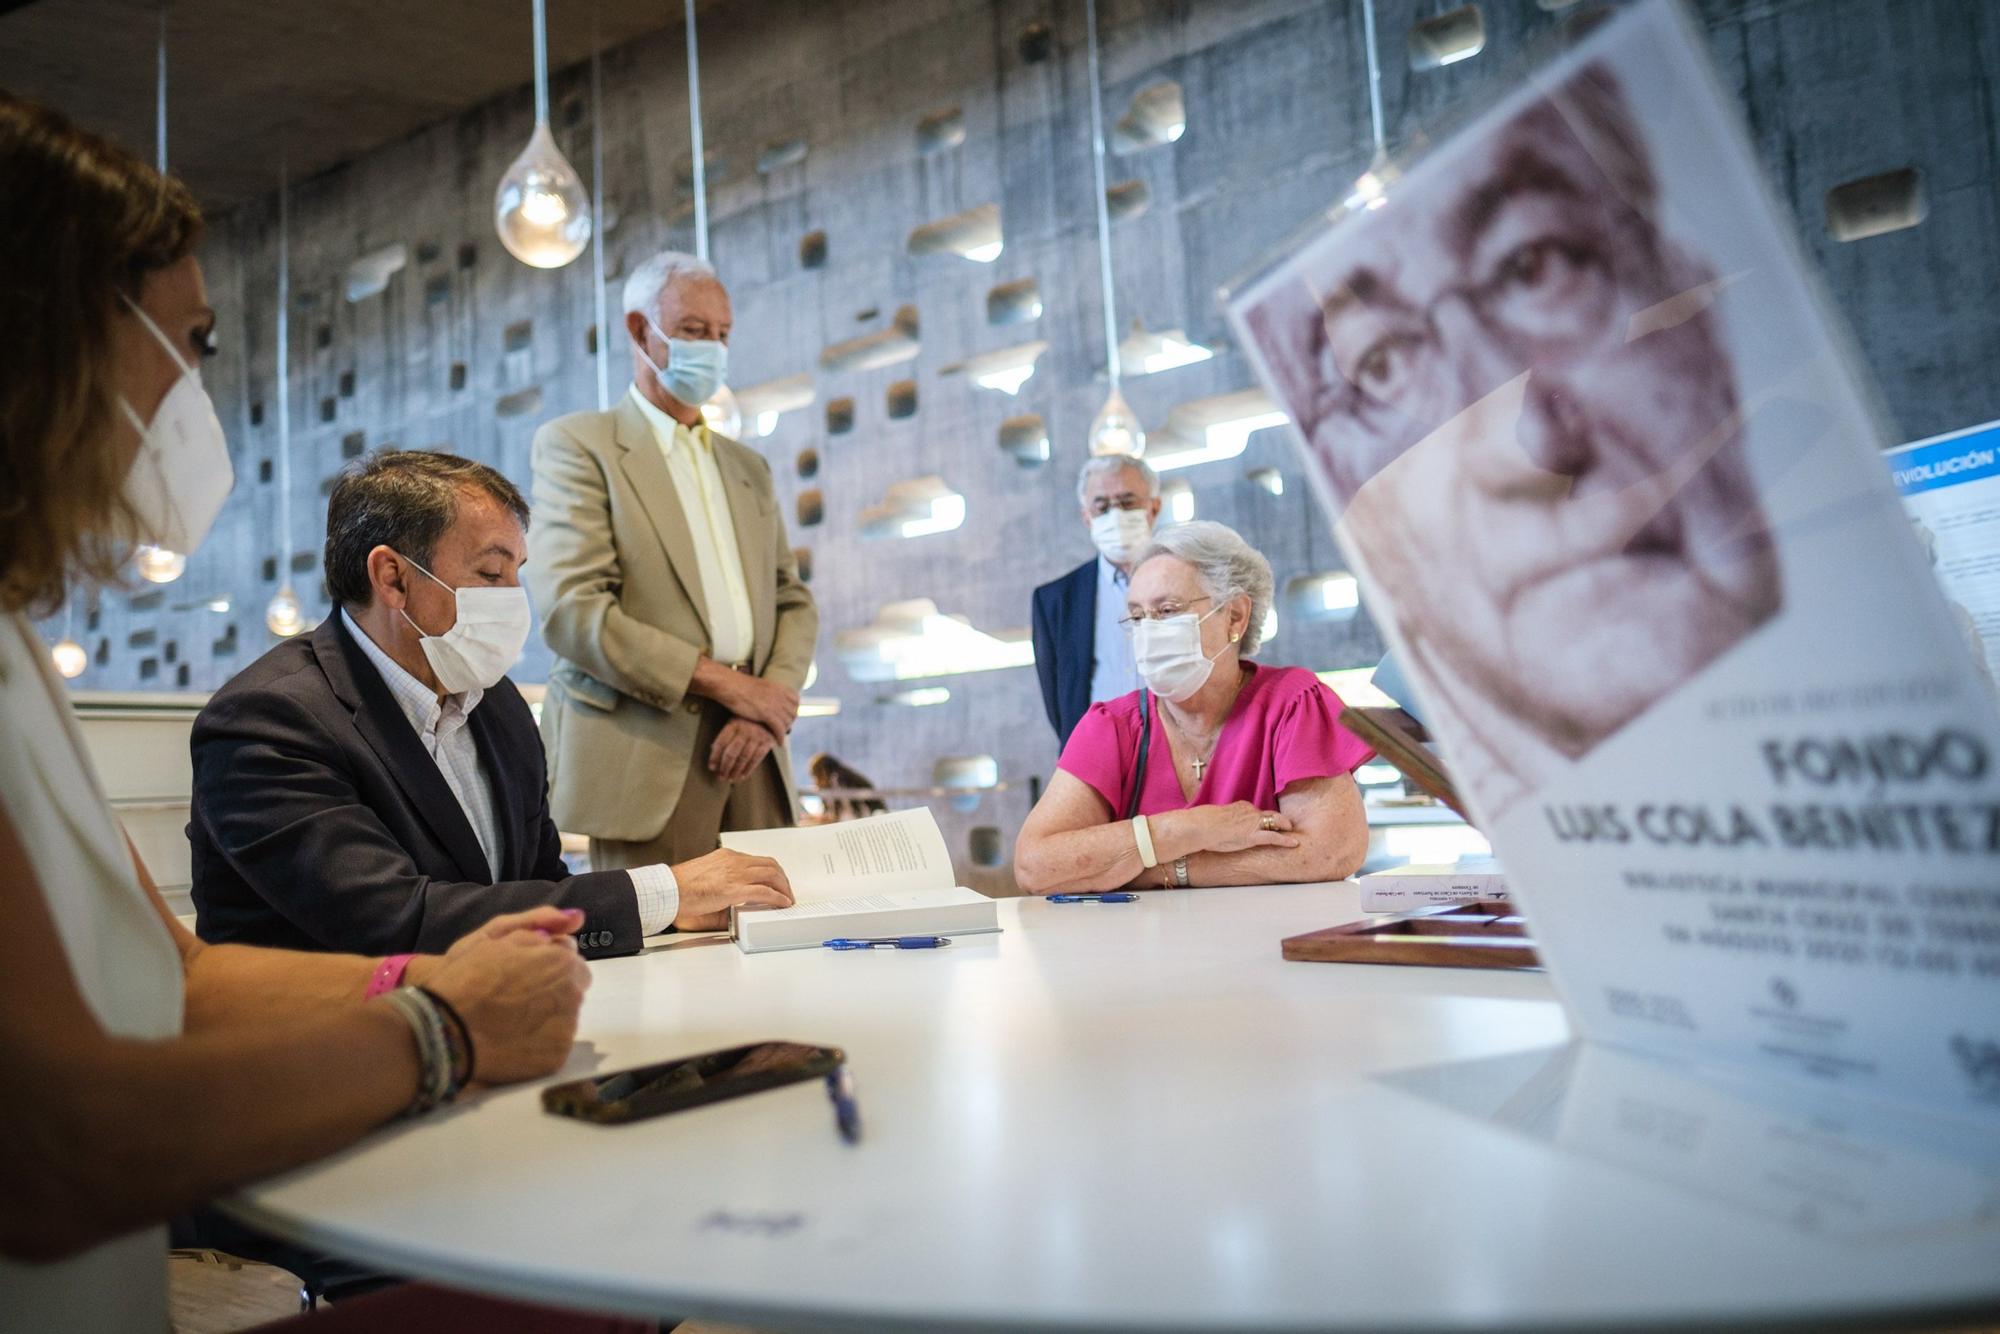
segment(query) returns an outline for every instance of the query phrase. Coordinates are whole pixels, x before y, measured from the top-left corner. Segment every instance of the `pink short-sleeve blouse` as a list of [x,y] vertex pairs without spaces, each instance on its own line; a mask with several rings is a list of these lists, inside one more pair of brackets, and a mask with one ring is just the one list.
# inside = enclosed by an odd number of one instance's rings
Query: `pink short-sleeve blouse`
[[[1342,706],[1338,696],[1309,671],[1294,667],[1271,668],[1245,662],[1246,677],[1192,800],[1183,796],[1156,698],[1148,705],[1154,713],[1149,756],[1138,812],[1147,815],[1194,806],[1249,801],[1265,810],[1277,810],[1279,794],[1300,780],[1347,774],[1372,757],[1371,747],[1336,721]],[[1091,706],[1073,730],[1058,765],[1090,786],[1110,807],[1115,818],[1124,814],[1139,741],[1138,692]]]

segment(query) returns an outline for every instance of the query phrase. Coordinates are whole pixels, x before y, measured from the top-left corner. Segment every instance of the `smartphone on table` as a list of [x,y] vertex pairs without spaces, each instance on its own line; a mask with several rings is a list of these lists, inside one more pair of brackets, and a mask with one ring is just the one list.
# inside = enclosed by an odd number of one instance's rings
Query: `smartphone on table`
[[765,1042],[735,1047],[550,1086],[541,1093],[545,1112],[603,1124],[634,1122],[730,1098],[815,1079],[829,1079],[842,1073],[847,1059],[843,1049],[786,1042]]

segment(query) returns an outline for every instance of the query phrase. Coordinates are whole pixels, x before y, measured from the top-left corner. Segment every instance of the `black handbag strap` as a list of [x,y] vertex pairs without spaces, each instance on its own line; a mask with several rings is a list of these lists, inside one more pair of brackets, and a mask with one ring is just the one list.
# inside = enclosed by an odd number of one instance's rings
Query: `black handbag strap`
[[1137,816],[1147,766],[1150,743],[1151,717],[1148,705],[1149,692],[1142,688],[1140,692],[1139,713],[1141,728],[1134,773],[1123,818],[1129,820]]

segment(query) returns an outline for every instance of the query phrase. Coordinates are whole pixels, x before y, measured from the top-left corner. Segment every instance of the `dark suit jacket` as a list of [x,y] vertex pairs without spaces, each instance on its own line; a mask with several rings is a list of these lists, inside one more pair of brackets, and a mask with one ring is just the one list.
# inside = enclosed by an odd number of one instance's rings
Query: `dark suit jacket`
[[1047,716],[1063,745],[1089,706],[1094,659],[1097,580],[1097,560],[1095,556],[1069,573],[1037,588],[1033,596],[1032,632],[1036,666]]
[[439,951],[496,914],[546,904],[584,909],[588,917],[577,935],[587,957],[634,953],[641,941],[636,899],[628,874],[618,871],[571,876],[560,859],[559,835],[548,813],[544,753],[528,704],[507,679],[486,691],[468,720],[493,797],[504,846],[497,883],[462,808],[391,693],[336,611],[314,633],[281,643],[227,684],[200,713],[193,728],[192,887],[199,935],[206,940],[378,955]]

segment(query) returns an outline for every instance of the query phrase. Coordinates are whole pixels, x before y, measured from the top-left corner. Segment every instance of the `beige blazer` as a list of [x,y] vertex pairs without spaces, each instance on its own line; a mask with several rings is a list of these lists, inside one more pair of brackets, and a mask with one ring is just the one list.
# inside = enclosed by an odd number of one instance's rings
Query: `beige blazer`
[[[609,411],[574,413],[541,426],[533,442],[532,520],[524,575],[541,615],[545,640],[557,657],[540,719],[550,774],[552,816],[560,829],[606,839],[644,842],[663,832],[693,765],[707,759],[693,754],[702,704],[686,693],[698,658],[710,651],[710,634],[693,543],[667,463],[644,416],[627,397]],[[731,439],[714,436],[716,463],[726,492],[753,613],[752,669],[760,675],[800,689],[813,658],[818,612],[797,571],[765,460]],[[788,748],[782,744],[772,752],[796,810],[796,795]]]

